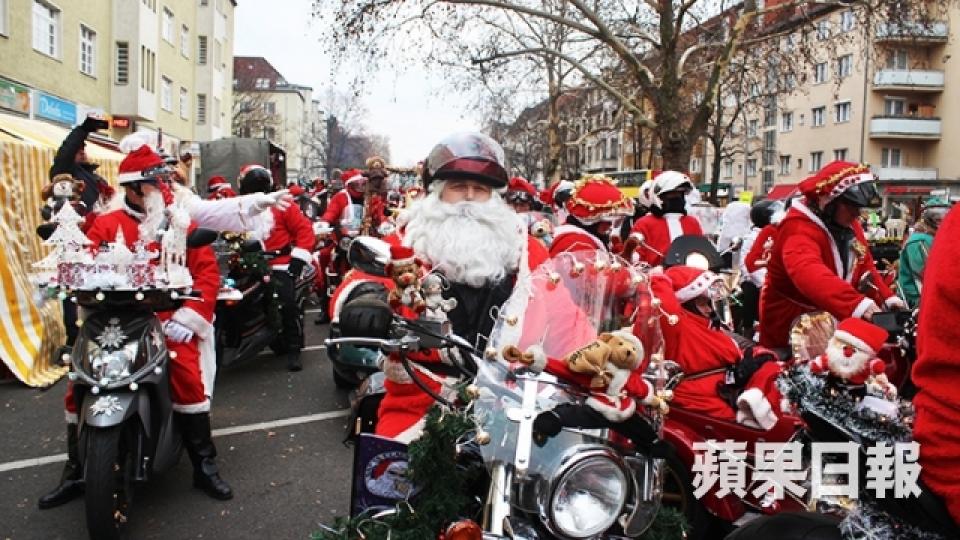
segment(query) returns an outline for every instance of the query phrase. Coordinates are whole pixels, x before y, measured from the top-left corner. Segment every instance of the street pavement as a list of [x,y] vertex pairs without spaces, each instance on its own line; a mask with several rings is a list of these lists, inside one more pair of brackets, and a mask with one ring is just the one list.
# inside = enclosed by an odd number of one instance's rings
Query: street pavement
[[[224,502],[213,500],[191,486],[191,466],[185,453],[175,469],[137,488],[131,520],[131,539],[305,539],[322,524],[348,512],[352,451],[342,444],[347,421],[348,394],[335,388],[322,344],[328,327],[313,325],[314,313],[306,314],[306,347],[303,372],[287,373],[284,360],[267,353],[252,362],[219,373],[211,416],[221,475],[234,487],[235,499]],[[0,385],[0,539],[73,540],[87,538],[82,498],[55,509],[39,511],[36,499],[58,483],[66,447],[62,408],[66,379],[46,391],[31,389],[15,382]]]

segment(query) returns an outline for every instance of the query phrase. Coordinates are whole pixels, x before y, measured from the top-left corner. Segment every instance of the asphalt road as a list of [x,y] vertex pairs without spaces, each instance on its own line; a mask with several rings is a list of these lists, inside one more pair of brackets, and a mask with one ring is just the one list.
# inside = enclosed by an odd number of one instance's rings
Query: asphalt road
[[[307,314],[307,352],[303,353],[304,369],[301,373],[287,373],[284,360],[267,354],[250,363],[219,373],[211,417],[214,429],[235,428],[214,437],[222,476],[231,484],[236,494],[232,501],[216,501],[191,487],[191,466],[185,454],[175,469],[138,488],[131,518],[132,539],[302,539],[335,516],[347,513],[352,452],[341,443],[347,420],[342,413],[348,406],[348,393],[336,390],[331,377],[329,362],[320,347],[327,328],[313,325],[313,314]],[[63,460],[42,464],[15,463],[66,453],[66,443],[62,408],[65,380],[45,391],[27,388],[18,383],[0,384],[0,539],[25,540],[86,539],[84,508],[82,498],[56,509],[39,511],[36,499],[58,483]],[[285,420],[284,425],[277,426],[272,423]]]

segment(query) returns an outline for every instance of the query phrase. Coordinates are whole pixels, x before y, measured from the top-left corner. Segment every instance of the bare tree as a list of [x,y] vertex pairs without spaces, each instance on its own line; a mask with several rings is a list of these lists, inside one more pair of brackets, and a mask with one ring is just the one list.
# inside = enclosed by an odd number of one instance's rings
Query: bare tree
[[280,119],[274,109],[274,104],[267,93],[255,91],[235,91],[231,119],[231,130],[233,135],[241,137],[259,137],[268,138],[268,133],[273,132],[280,124]]

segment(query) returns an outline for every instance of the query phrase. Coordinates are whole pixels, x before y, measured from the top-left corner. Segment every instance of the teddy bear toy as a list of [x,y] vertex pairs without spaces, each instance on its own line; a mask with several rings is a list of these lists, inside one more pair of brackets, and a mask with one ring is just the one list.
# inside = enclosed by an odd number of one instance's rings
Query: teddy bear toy
[[631,417],[636,411],[636,399],[640,399],[643,404],[664,409],[666,404],[655,393],[652,385],[636,372],[644,355],[644,349],[639,339],[627,330],[599,334],[596,340],[572,352],[563,359],[549,358],[539,345],[532,346],[525,352],[514,346],[506,346],[502,352],[504,359],[510,362],[523,364],[536,372],[546,371],[562,380],[578,384],[591,392],[585,403],[612,422],[621,422]]
[[44,220],[48,221],[62,208],[65,203],[70,202],[74,207],[78,214],[83,215],[87,212],[85,206],[80,198],[84,188],[83,180],[75,179],[71,174],[58,174],[40,191],[45,203],[41,208],[41,214]]
[[443,285],[442,278],[436,274],[428,274],[422,281],[421,288],[425,303],[426,310],[425,313],[428,318],[442,321],[447,320],[447,313],[455,309],[458,304],[456,298],[445,299],[442,297]]
[[392,246],[391,251],[391,260],[386,267],[387,275],[391,277],[395,285],[388,295],[388,304],[396,310],[402,306],[409,308],[419,315],[427,308],[421,290],[420,275],[423,264],[415,257],[412,249],[404,246]]
[[545,219],[541,219],[532,222],[529,226],[530,235],[538,239],[545,245],[549,247],[552,242],[552,238],[553,228],[549,220]]
[[866,385],[868,390],[877,392],[886,397],[895,397],[896,389],[887,379],[885,373],[885,363],[876,356],[888,337],[887,331],[873,324],[858,318],[848,318],[840,323],[828,343],[824,353],[810,361],[810,369],[812,373],[830,375],[852,386]]

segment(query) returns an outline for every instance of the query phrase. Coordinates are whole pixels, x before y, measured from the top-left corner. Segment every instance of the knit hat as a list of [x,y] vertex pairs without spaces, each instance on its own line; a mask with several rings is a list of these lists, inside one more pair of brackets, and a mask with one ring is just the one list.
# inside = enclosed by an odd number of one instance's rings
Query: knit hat
[[859,318],[849,318],[840,322],[834,334],[835,337],[871,355],[876,355],[887,340],[888,336],[888,332],[884,329],[876,325]]
[[702,295],[716,282],[722,281],[722,277],[708,270],[704,270],[688,266],[674,266],[665,270],[664,273],[672,282],[677,300],[682,304]]
[[574,184],[570,198],[566,201],[565,206],[570,215],[586,225],[590,225],[612,217],[633,215],[634,210],[632,200],[619,190],[611,179],[602,175],[591,175],[582,178]]

